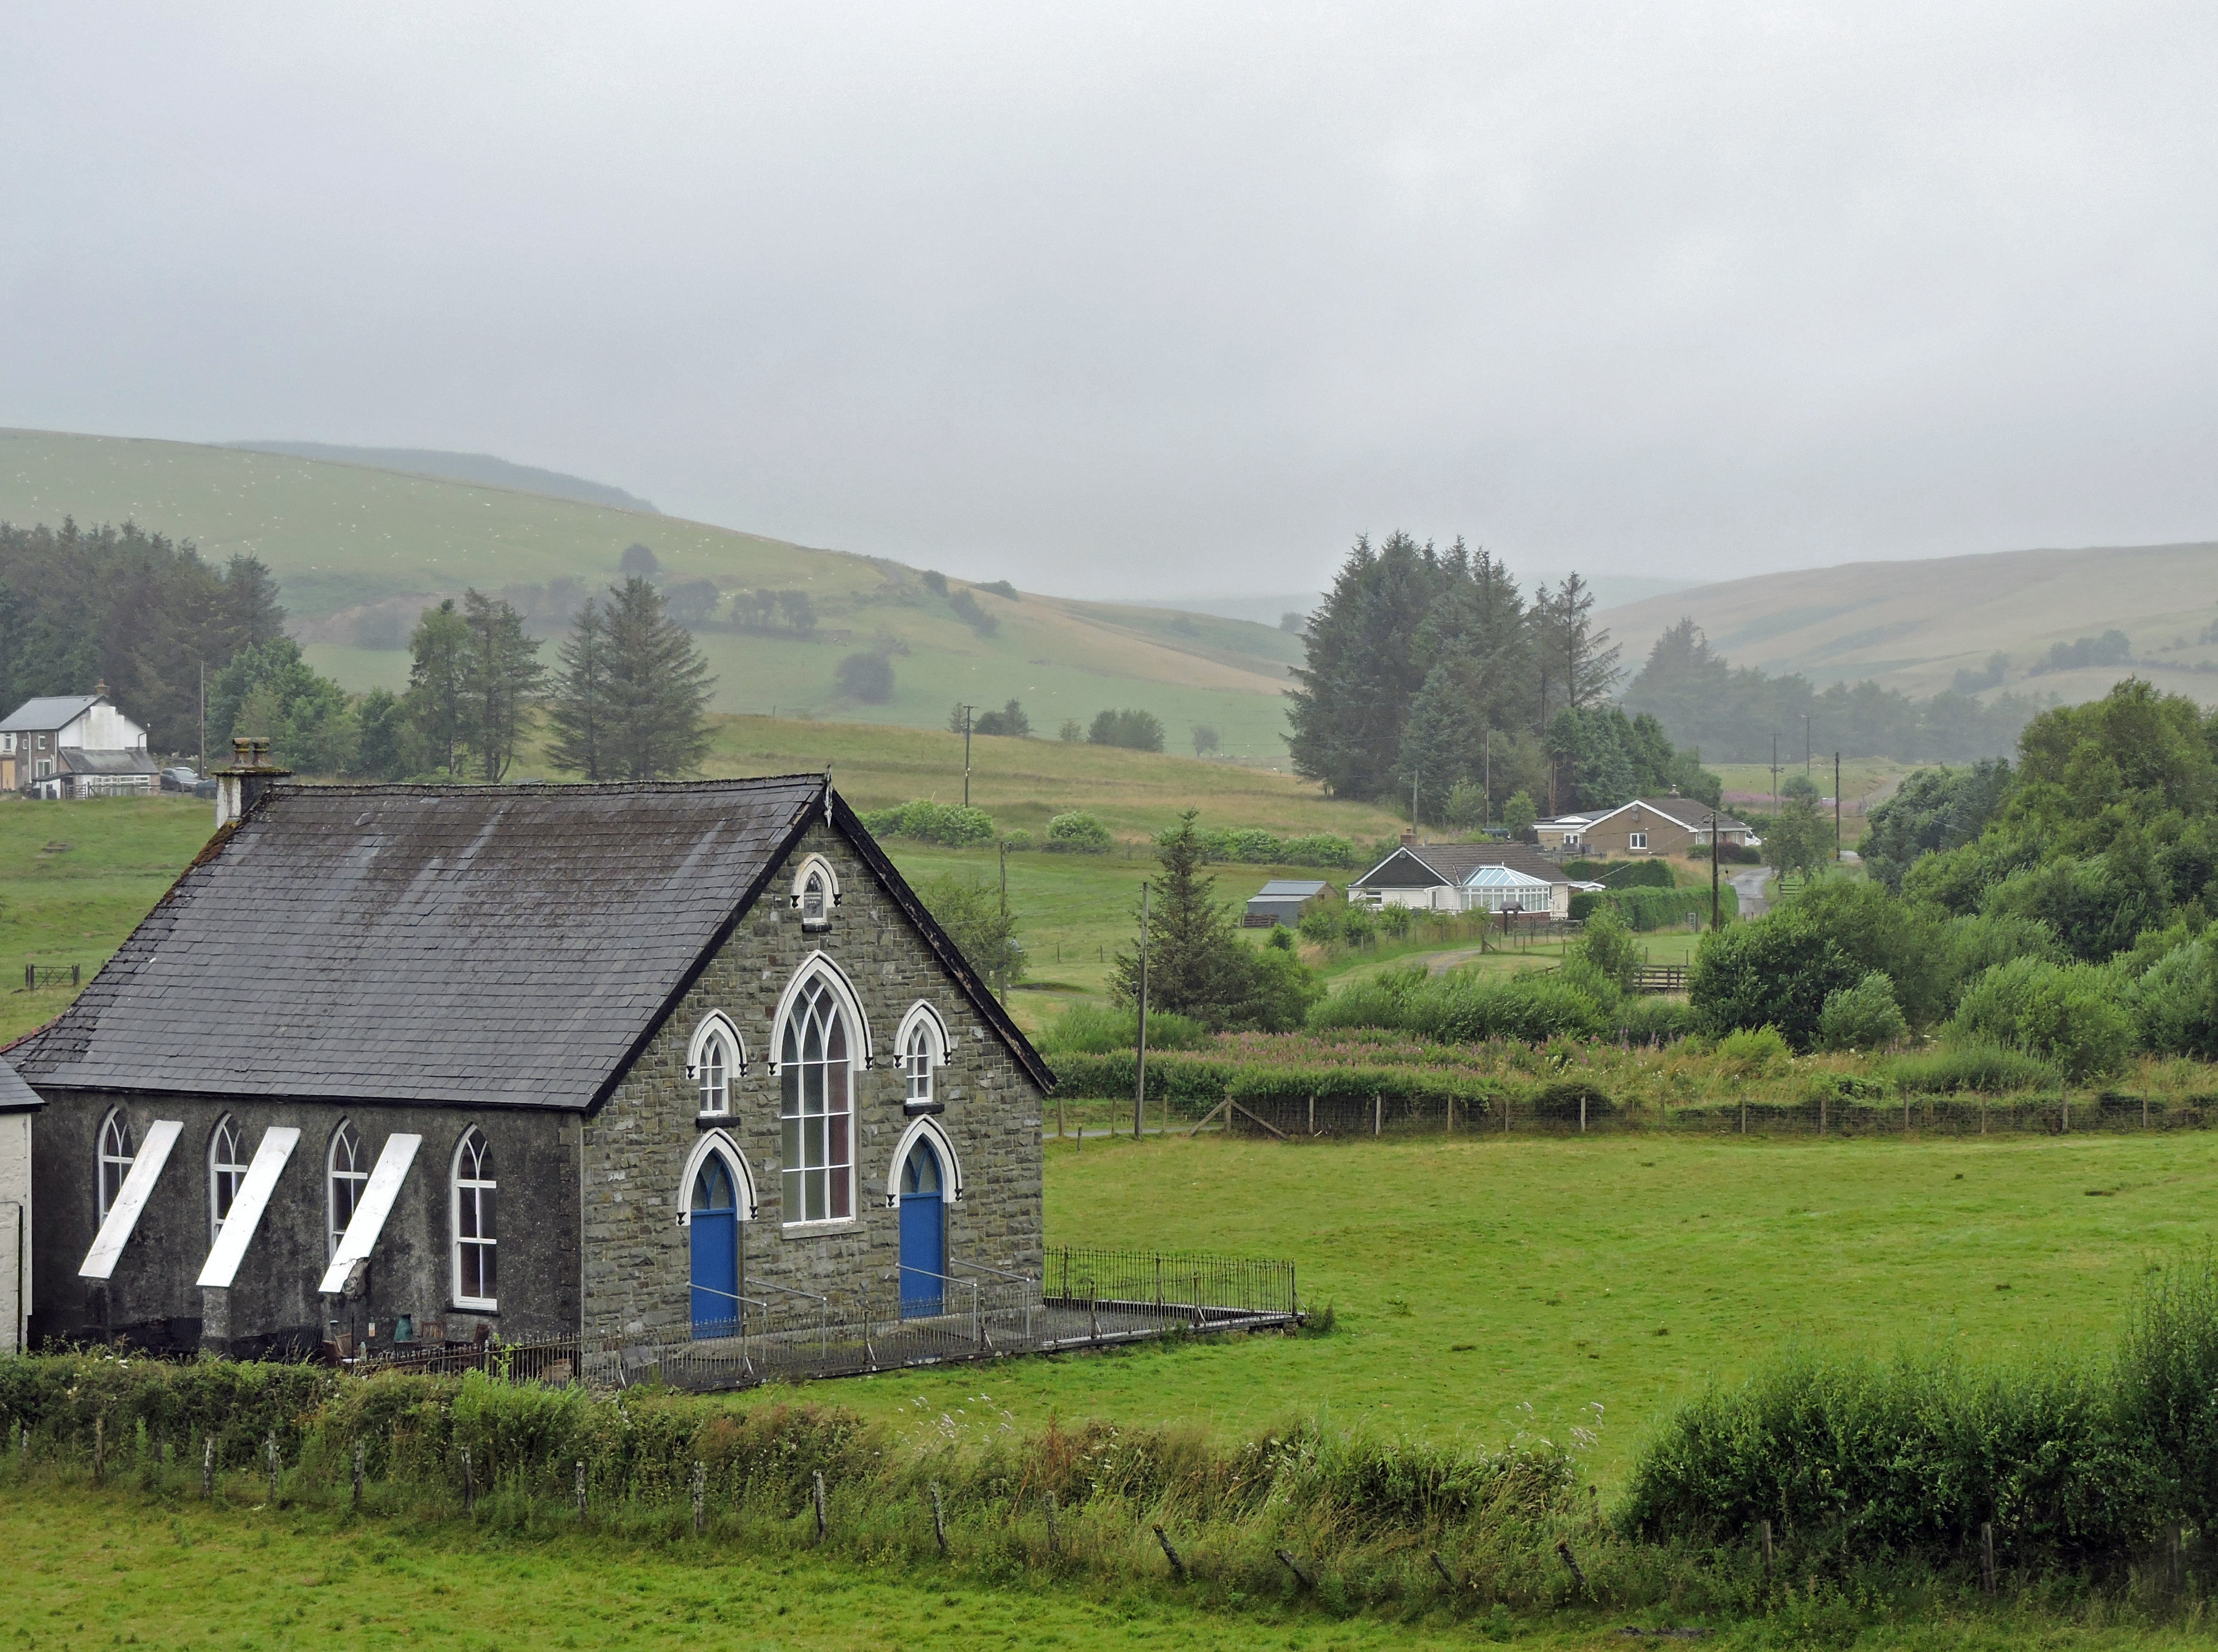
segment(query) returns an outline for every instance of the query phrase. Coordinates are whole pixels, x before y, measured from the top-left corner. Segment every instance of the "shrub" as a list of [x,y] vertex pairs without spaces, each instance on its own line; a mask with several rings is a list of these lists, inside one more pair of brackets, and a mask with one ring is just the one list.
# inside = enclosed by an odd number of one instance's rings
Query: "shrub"
[[1837,989],[1826,996],[1819,1019],[1816,1045],[1825,1050],[1876,1050],[1899,1043],[1907,1034],[1907,1026],[1895,998],[1893,981],[1881,971],[1870,971],[1855,987]]
[[1629,1043],[1669,1044],[1692,1035],[1697,1027],[1691,1006],[1682,999],[1657,995],[1628,996],[1621,1001],[1617,1018],[1620,1032]]
[[1035,840],[1029,832],[1021,829],[1016,829],[1004,835],[1001,842],[1011,852],[1025,852],[1032,851],[1037,845]]
[[836,670],[835,679],[841,694],[867,704],[885,704],[892,700],[895,689],[895,675],[890,662],[883,654],[874,653],[857,653],[843,658]]
[[985,609],[970,589],[965,588],[955,591],[949,599],[949,605],[957,616],[982,637],[993,635],[998,629],[998,620]]
[[1051,853],[1107,853],[1114,842],[1106,826],[1094,815],[1081,811],[1071,811],[1056,815],[1049,822],[1044,849]]
[[1744,1076],[1763,1076],[1781,1071],[1792,1062],[1792,1049],[1775,1027],[1767,1026],[1733,1031],[1718,1041],[1715,1052],[1725,1064]]
[[2218,981],[2215,981],[2210,944],[2200,938],[2166,954],[2143,974],[2133,994],[2133,1012],[2140,1044],[2153,1054],[2190,1056],[2204,1060],[2218,1059]]
[[1620,891],[1638,888],[1675,888],[1675,877],[1670,865],[1661,859],[1651,858],[1610,863],[1581,859],[1564,863],[1564,870],[1573,880],[1583,882],[1606,882],[1611,890]]
[[1967,1043],[1890,1060],[1880,1069],[1885,1079],[1903,1092],[1912,1094],[2006,1093],[2060,1089],[2063,1076],[2056,1067],[2022,1051],[1989,1043]]
[[[1047,1051],[1099,1055],[1136,1049],[1137,1035],[1137,1011],[1131,1007],[1120,1008],[1081,1003],[1070,1005],[1045,1030],[1039,1047]],[[1199,1049],[1211,1043],[1210,1031],[1200,1021],[1174,1012],[1151,1010],[1149,1018],[1149,1049]]]
[[866,829],[877,838],[901,836],[951,847],[963,847],[990,843],[995,836],[991,819],[984,811],[961,805],[945,805],[921,800],[886,809],[870,812],[860,817]]
[[1159,718],[1143,709],[1106,709],[1095,715],[1088,731],[1087,740],[1093,744],[1154,752],[1164,750],[1164,728]]
[[[1614,999],[1583,988],[1580,978],[1571,971],[1528,971],[1509,978],[1461,969],[1436,978],[1419,967],[1387,971],[1321,1000],[1310,1008],[1307,1024],[1313,1027],[1379,1027],[1405,1030],[1447,1043],[1476,1043],[1499,1037],[1536,1045],[1557,1037],[1594,1040],[1615,1031]],[[1607,984],[1589,974],[1587,983],[1607,993]]]
[[1605,909],[1589,919],[1581,937],[1568,950],[1569,956],[1585,961],[1620,993],[1631,987],[1642,958],[1626,925],[1614,909]]
[[[1713,910],[1713,892],[1707,888],[1637,888],[1621,891],[1614,889],[1602,892],[1594,899],[1620,914],[1631,928],[1642,932],[1683,925],[1690,916],[1707,924]],[[1738,893],[1727,885],[1716,892],[1717,911],[1726,919],[1738,915]]]
[[1797,1050],[1807,1049],[1814,1040],[1825,998],[1835,990],[1855,986],[1866,972],[1844,955],[1821,927],[1792,905],[1775,915],[1704,936],[1690,977],[1690,1001],[1703,1030],[1713,1036],[1771,1025]]
[[2060,966],[2039,958],[2023,957],[1992,967],[1978,977],[1966,992],[1947,1030],[1952,1040],[2006,1045],[2053,1062],[2074,1083],[2122,1069],[2131,1050],[2134,1026],[2108,970],[2088,965]]
[[1333,834],[1317,833],[1286,839],[1281,848],[1281,864],[1323,869],[1354,868],[1359,864],[1356,849],[1348,839]]

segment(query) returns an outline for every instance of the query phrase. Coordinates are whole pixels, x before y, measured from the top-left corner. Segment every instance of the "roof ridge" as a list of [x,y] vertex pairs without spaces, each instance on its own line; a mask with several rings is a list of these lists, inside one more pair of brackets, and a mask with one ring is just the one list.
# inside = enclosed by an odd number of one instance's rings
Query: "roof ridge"
[[294,780],[277,782],[269,789],[273,795],[330,796],[542,796],[555,791],[566,795],[666,794],[768,789],[783,783],[821,787],[827,779],[822,770],[782,775],[674,781],[579,782],[554,780],[480,783],[334,782],[321,783]]

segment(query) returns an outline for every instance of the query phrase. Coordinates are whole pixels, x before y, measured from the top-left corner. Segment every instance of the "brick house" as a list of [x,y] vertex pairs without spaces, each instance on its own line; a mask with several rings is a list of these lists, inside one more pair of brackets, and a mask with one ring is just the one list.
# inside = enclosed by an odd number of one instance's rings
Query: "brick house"
[[1683,855],[1698,846],[1707,851],[1711,841],[1711,818],[1716,813],[1719,844],[1738,847],[1750,842],[1752,829],[1744,821],[1710,808],[1697,799],[1676,795],[1659,799],[1637,798],[1614,809],[1594,813],[1580,828],[1575,839],[1563,845],[1569,851],[1599,859],[1634,858],[1651,856]]
[[747,1300],[900,1294],[903,1313],[968,1267],[1038,1275],[1043,1254],[1041,1103],[1050,1073],[824,777],[653,785],[307,787],[246,780],[243,806],[66,1014],[8,1053],[37,1096],[34,1337],[112,1338],[233,1354],[313,1346],[339,1328],[374,1353],[412,1344],[570,1335],[714,1336]]

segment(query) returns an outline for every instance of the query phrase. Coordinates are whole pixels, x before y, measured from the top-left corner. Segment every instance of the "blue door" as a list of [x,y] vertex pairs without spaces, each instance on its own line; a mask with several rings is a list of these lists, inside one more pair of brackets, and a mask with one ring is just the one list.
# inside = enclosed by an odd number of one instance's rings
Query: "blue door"
[[901,1310],[904,1317],[942,1313],[945,1289],[945,1246],[941,1168],[937,1154],[926,1141],[916,1142],[903,1166],[900,1206],[901,1241],[900,1270]]
[[691,1316],[695,1336],[732,1334],[738,1317],[738,1216],[734,1181],[722,1159],[712,1153],[702,1166],[695,1181],[690,1209],[691,1305]]

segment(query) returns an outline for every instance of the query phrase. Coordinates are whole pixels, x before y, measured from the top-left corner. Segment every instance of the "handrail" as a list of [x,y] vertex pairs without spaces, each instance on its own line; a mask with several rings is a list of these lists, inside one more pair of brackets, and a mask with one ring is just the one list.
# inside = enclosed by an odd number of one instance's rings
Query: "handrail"
[[828,1306],[830,1297],[778,1284],[767,1281],[757,1280],[758,1288],[775,1290],[785,1294],[802,1297]]
[[1013,1281],[1036,1284],[1041,1283],[1037,1277],[1002,1270],[960,1258],[951,1259],[947,1265],[961,1265],[976,1269],[981,1271]]

